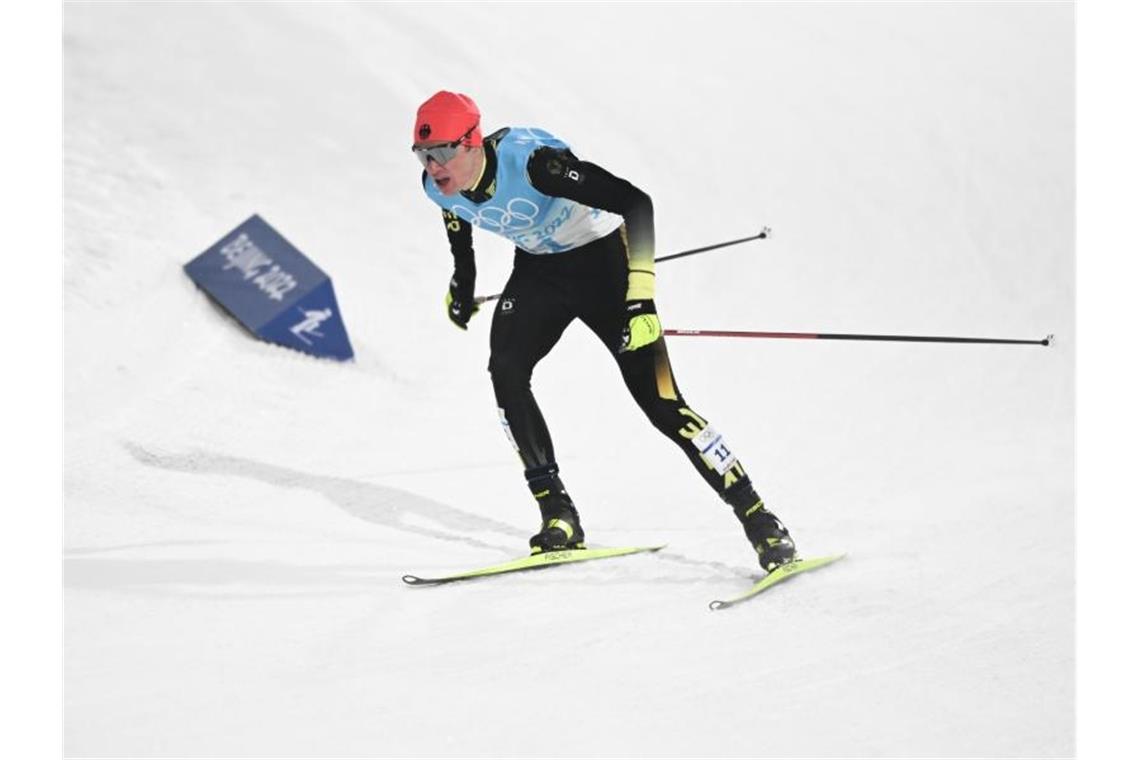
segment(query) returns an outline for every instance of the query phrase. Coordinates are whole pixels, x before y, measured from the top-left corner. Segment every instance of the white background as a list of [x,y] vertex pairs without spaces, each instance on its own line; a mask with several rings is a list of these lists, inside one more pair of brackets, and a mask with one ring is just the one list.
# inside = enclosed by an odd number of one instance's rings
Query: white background
[[[1071,106],[1071,10],[1054,7],[719,8],[713,13],[671,6],[673,38],[613,34],[623,48],[591,65],[550,64],[572,103],[538,104],[545,74],[477,54],[497,36],[523,40],[520,57],[563,49],[541,13],[523,23],[453,7],[462,36],[401,8],[68,7],[66,167],[66,748],[72,754],[1028,754],[1071,755],[1072,245]],[[422,594],[397,587],[400,571],[494,561],[519,548],[534,519],[492,418],[484,375],[486,314],[466,336],[449,328],[436,305],[447,265],[434,213],[419,196],[405,142],[413,106],[443,81],[478,97],[490,123],[541,123],[655,196],[661,252],[740,234],[739,224],[772,223],[777,236],[754,248],[676,263],[659,285],[663,313],[671,326],[945,332],[1057,333],[1057,347],[1020,349],[673,342],[674,365],[690,400],[730,436],[761,488],[806,546],[851,551],[849,562],[754,605],[713,619],[702,604],[751,572],[746,548],[724,511],[629,409],[599,348],[573,330],[535,378],[571,484],[596,543],[669,539],[668,556]],[[333,274],[360,360],[344,369],[252,343],[216,315],[182,278],[177,266],[254,209],[260,211]],[[509,257],[499,241],[478,239],[483,287],[496,290]],[[558,682],[558,707],[532,696],[551,671],[576,675]],[[552,743],[544,725],[553,712],[578,728]],[[624,7],[605,23],[632,30],[636,13]],[[424,447],[436,453],[434,467],[406,467]],[[440,537],[408,534],[417,523]]]

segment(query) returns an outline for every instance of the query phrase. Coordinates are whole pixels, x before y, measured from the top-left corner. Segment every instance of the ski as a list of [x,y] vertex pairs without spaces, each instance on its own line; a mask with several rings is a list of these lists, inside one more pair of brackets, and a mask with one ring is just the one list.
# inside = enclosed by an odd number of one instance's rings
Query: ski
[[793,576],[820,568],[842,559],[846,554],[794,560],[773,570],[753,585],[751,589],[736,597],[726,600],[715,600],[709,603],[710,610],[718,610],[733,606],[749,599]]
[[454,582],[549,567],[557,565],[657,551],[665,547],[661,546],[573,549],[541,553],[469,571],[445,576],[426,578],[408,574],[401,579],[407,584],[413,586],[439,585]]

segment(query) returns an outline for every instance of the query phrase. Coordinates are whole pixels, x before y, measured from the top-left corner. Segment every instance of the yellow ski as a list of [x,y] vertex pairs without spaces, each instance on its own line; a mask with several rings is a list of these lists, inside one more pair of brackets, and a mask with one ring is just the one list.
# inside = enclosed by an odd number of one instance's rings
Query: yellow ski
[[842,559],[846,554],[840,554],[825,557],[798,559],[777,568],[766,575],[752,586],[750,590],[739,596],[726,600],[715,600],[709,603],[710,609],[715,610],[727,608],[751,598],[771,587],[795,575],[820,568]]
[[425,578],[413,575],[404,575],[402,581],[413,586],[438,585],[453,582],[529,570],[539,569],[556,565],[649,552],[656,552],[665,546],[572,549],[541,553],[499,564],[451,575],[429,578]]

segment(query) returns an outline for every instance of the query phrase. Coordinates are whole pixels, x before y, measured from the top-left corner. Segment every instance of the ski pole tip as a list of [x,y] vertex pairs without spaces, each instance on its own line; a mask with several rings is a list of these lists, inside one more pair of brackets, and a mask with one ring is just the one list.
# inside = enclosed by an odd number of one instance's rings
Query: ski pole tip
[[1045,346],[1051,346],[1054,342],[1055,338],[1054,334],[1049,334],[1045,339],[1041,341],[1041,344]]

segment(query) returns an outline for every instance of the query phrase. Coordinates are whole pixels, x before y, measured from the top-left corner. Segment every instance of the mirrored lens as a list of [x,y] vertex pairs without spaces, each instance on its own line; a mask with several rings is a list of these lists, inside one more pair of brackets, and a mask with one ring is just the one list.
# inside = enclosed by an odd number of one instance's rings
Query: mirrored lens
[[458,145],[445,145],[428,148],[417,148],[413,147],[413,151],[423,166],[427,168],[429,158],[438,164],[442,165],[454,158],[458,151]]

